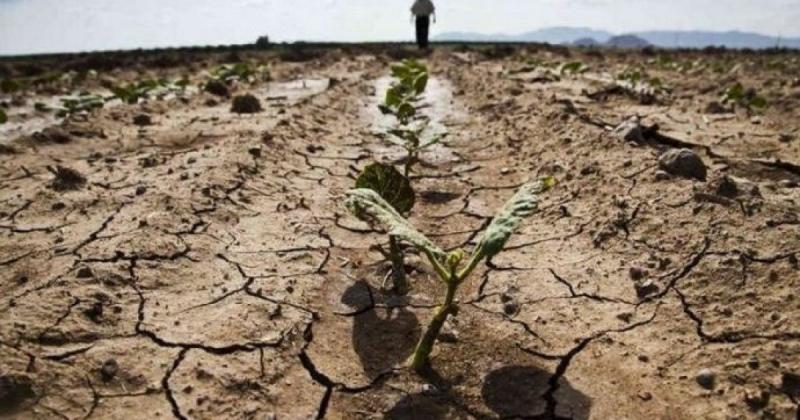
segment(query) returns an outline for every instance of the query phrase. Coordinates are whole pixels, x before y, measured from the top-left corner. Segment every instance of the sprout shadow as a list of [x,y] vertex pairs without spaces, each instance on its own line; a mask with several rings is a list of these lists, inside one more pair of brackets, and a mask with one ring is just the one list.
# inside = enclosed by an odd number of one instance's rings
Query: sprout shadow
[[391,369],[411,356],[415,347],[421,336],[421,325],[415,314],[403,307],[395,308],[382,308],[374,307],[372,299],[372,292],[367,282],[362,280],[349,287],[342,296],[341,301],[350,306],[364,308],[353,319],[352,343],[366,375],[372,378]]
[[482,396],[486,405],[500,417],[505,418],[531,417],[545,419],[561,419],[584,420],[589,418],[591,399],[581,392],[576,390],[564,379],[559,382],[559,386],[555,393],[555,398],[548,394],[551,373],[539,368],[531,366],[507,366],[490,372],[486,377],[482,390]]

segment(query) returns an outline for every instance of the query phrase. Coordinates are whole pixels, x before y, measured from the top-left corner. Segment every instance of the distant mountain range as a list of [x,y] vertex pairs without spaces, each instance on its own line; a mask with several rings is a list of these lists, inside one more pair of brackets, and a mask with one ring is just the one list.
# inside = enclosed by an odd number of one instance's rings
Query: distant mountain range
[[485,34],[469,32],[452,32],[442,33],[434,38],[438,41],[539,42],[554,44],[605,45],[610,43],[619,46],[641,46],[643,42],[655,46],[667,48],[701,48],[709,46],[724,46],[730,48],[749,48],[758,49],[769,48],[777,46],[800,49],[800,38],[785,38],[781,39],[756,33],[736,31],[721,32],[705,31],[654,31],[634,32],[617,35],[607,31],[576,27],[550,27],[515,35],[499,34]]

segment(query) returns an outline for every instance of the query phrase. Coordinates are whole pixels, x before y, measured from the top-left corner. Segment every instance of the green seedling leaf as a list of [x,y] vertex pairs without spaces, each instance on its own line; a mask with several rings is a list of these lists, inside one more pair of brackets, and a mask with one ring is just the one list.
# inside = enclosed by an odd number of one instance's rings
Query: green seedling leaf
[[415,200],[415,193],[408,179],[404,176],[392,166],[379,163],[375,163],[366,167],[356,181],[356,188],[364,189],[370,189],[376,192],[400,214],[406,214],[413,208]]
[[22,89],[23,87],[21,83],[11,79],[3,79],[0,83],[0,91],[3,93],[13,93],[18,91]]
[[413,86],[415,91],[417,95],[421,95],[426,89],[429,78],[428,73],[423,73],[418,75],[414,81]]
[[441,261],[445,259],[446,253],[413,227],[410,223],[376,192],[371,189],[360,188],[351,190],[346,193],[346,204],[349,210],[358,218],[378,225],[386,229],[388,234],[411,244],[431,258]]
[[6,114],[4,110],[0,109],[0,124],[4,124],[6,123],[8,119]]
[[477,250],[487,258],[491,258],[502,250],[508,240],[524,219],[537,211],[539,199],[538,194],[545,192],[555,185],[555,178],[547,177],[534,182],[523,185],[494,218],[486,230],[478,246]]

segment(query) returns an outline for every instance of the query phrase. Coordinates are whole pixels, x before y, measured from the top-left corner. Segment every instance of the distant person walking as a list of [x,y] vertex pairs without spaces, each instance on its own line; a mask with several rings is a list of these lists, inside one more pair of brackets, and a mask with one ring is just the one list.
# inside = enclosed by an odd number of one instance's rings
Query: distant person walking
[[420,49],[427,49],[429,44],[429,37],[431,18],[433,19],[433,23],[436,23],[435,6],[431,0],[415,0],[415,1],[411,9],[412,17],[416,19],[416,33],[417,43]]

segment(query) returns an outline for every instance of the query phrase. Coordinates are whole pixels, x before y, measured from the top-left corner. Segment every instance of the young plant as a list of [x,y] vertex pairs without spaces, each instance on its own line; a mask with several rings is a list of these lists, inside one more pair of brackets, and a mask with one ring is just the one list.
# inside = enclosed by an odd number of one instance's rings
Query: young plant
[[442,327],[449,316],[457,314],[458,306],[456,299],[457,290],[484,259],[490,259],[503,250],[508,240],[524,219],[537,211],[539,200],[538,195],[550,189],[556,183],[552,177],[546,177],[522,186],[498,213],[484,232],[481,240],[469,256],[462,249],[447,253],[418,231],[399,213],[376,192],[370,189],[355,189],[347,193],[346,205],[356,217],[374,224],[381,225],[391,235],[412,245],[425,255],[434,269],[438,277],[448,288],[442,304],[438,306],[425,332],[411,357],[410,366],[417,371],[421,370],[429,363],[429,358]]
[[387,91],[384,103],[378,106],[385,115],[393,115],[397,121],[395,128],[388,130],[384,138],[392,143],[403,147],[406,151],[406,156],[404,168],[404,176],[408,178],[412,168],[419,160],[419,155],[421,151],[438,143],[446,137],[446,133],[429,136],[424,135],[428,129],[429,119],[418,117],[418,103],[427,87],[429,76],[427,66],[413,60],[407,60],[400,64],[392,67],[392,73],[395,80]]
[[[356,189],[369,189],[376,193],[400,215],[407,215],[415,204],[415,193],[409,182],[408,178],[399,173],[393,166],[375,163],[366,167],[357,179],[356,184]],[[405,295],[410,289],[406,278],[404,256],[396,236],[389,235],[389,258],[392,265],[392,277],[395,294]]]
[[392,66],[392,74],[395,80],[387,91],[385,97],[384,103],[378,106],[384,114],[395,116],[401,125],[408,125],[417,113],[417,103],[426,89],[429,78],[428,70],[426,66],[414,60],[405,60],[402,64]]
[[0,108],[0,124],[4,124],[6,123],[8,119],[6,114],[4,110]]
[[728,89],[723,93],[722,100],[723,104],[732,104],[740,106],[746,109],[749,114],[755,109],[759,109],[764,108],[767,104],[767,100],[763,97],[758,95],[754,88],[746,89],[741,83],[737,83]]
[[[67,117],[73,114],[84,111],[89,111],[104,107],[105,102],[103,98],[97,95],[94,95],[87,92],[82,92],[79,96],[70,98],[62,98],[61,101],[62,106],[56,110],[56,116],[62,118]],[[37,110],[42,110],[46,109],[46,105],[43,107],[36,105],[35,106]]]

